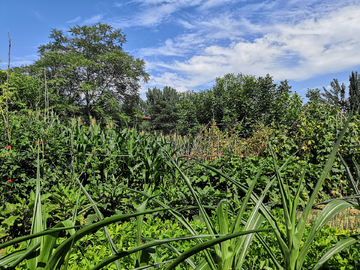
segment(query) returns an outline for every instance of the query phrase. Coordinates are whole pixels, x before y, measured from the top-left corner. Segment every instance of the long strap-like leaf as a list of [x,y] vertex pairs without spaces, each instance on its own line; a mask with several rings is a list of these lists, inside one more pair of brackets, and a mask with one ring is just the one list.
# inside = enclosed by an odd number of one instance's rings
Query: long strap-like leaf
[[[349,181],[356,195],[359,195],[360,193],[358,188],[351,173],[349,166],[347,164],[340,153],[338,151],[338,154],[341,160],[345,167],[345,169],[349,179]],[[357,162],[353,159],[353,162],[356,168],[358,174],[358,166]],[[357,199],[359,206],[360,204],[360,198]]]
[[[40,147],[38,144],[37,165],[37,170],[35,198],[35,199],[32,224],[31,229],[31,234],[33,234],[41,231],[45,229],[43,226],[43,219],[41,207],[41,199],[40,166]],[[27,259],[27,264],[30,269],[30,270],[34,270],[38,268],[38,263],[42,261],[40,261],[38,256],[35,257],[28,260]],[[32,239],[29,243],[28,248],[30,248],[36,244],[39,239]],[[41,238],[41,249],[45,249],[44,245],[43,238]],[[44,222],[45,227],[46,226],[46,222]]]
[[341,251],[346,248],[358,242],[359,241],[351,237],[344,239],[341,240],[337,243],[320,258],[320,260],[318,260],[313,269],[313,270],[317,270],[328,260],[333,256]]
[[[352,117],[352,113],[351,113],[332,150],[327,161],[323,170],[316,184],[305,208],[296,226],[293,239],[292,247],[292,251],[289,259],[292,266],[299,265],[297,266],[301,267],[305,256],[307,252],[303,249],[304,253],[298,253],[299,251],[305,228],[306,223],[308,219],[310,212],[320,189],[332,167],[335,160],[336,155],[343,137],[348,127],[350,121]],[[331,215],[324,212],[324,220],[326,217]],[[308,246],[314,236],[312,236],[307,244]],[[322,224],[322,221],[319,221],[319,224]],[[313,229],[317,230],[318,228]]]
[[[157,199],[153,199],[153,201],[163,208],[165,208],[169,209],[169,211],[185,228],[193,235],[197,235],[197,232],[183,216],[183,215],[174,209],[172,209],[164,203]],[[210,261],[212,265],[211,267],[215,267],[213,268],[210,269],[216,269],[215,266],[215,263],[214,263],[210,254],[206,249],[204,252],[205,253],[206,261]],[[142,195],[148,198],[149,198],[152,196],[142,191],[138,191],[127,188],[127,189]],[[194,239],[198,241],[198,242],[202,242],[202,240],[203,239],[199,238]]]
[[196,246],[191,248],[186,251],[180,256],[168,267],[167,266],[167,270],[173,269],[179,264],[185,260],[189,257],[203,250],[213,246],[227,240],[243,235],[250,234],[258,232],[262,232],[269,231],[268,229],[257,229],[259,230],[255,230],[243,231],[239,232],[216,238],[202,243],[197,245]]
[[353,205],[345,201],[341,200],[333,200],[333,201],[326,205],[325,207],[317,217],[309,232],[306,240],[299,254],[297,263],[298,269],[300,269],[305,259],[309,249],[312,242],[315,238],[317,234],[322,228],[325,225],[336,215],[340,212],[348,208],[353,206]]
[[160,208],[162,209],[157,209],[146,211],[139,213],[116,215],[104,219],[96,223],[89,225],[82,229],[81,229],[71,236],[57,247],[53,254],[50,258],[46,268],[48,270],[53,270],[60,266],[66,255],[69,251],[72,245],[73,244],[86,235],[91,233],[103,227],[113,223],[121,221],[126,220],[132,217],[137,217],[138,215],[142,215],[169,210],[166,208]]
[[[174,238],[168,238],[159,240],[155,240],[130,249],[125,251],[122,251],[112,256],[106,258],[100,263],[91,269],[92,270],[96,270],[100,269],[105,266],[106,266],[116,260],[129,255],[136,252],[143,250],[150,247],[161,245],[172,242],[176,241],[189,240],[197,238],[210,237],[214,237],[218,235],[213,235],[207,234],[209,235],[200,235],[186,236]],[[203,242],[205,243],[209,242],[208,240],[207,242]]]

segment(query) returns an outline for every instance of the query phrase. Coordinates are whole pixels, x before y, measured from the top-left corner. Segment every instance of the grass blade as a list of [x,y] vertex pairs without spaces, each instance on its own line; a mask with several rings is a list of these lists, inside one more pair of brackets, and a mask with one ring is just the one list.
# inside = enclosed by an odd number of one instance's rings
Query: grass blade
[[175,260],[170,266],[166,268],[168,270],[173,269],[179,264],[184,261],[191,256],[203,250],[218,244],[224,241],[226,241],[239,236],[253,233],[257,232],[261,232],[270,231],[267,229],[260,229],[258,230],[242,231],[213,239],[202,243],[197,245],[196,246],[191,248],[186,251]]
[[[137,216],[136,227],[136,242],[137,246],[140,246],[141,244],[141,236],[143,223],[144,215],[139,215],[141,216]],[[150,256],[145,256],[146,250],[141,250],[143,251],[139,251],[136,255],[137,265],[139,267],[144,266],[148,264],[148,260],[144,259],[149,257]],[[149,200],[156,196],[152,196],[152,197],[146,199],[140,206],[136,208],[136,212],[139,213],[141,213],[145,211]]]
[[140,267],[138,267],[131,270],[141,270],[155,268],[159,268],[159,266],[170,262],[176,260],[174,259],[170,259],[172,260],[168,260],[163,262],[153,264]]
[[[340,153],[338,153],[339,156],[342,162],[345,167],[347,175],[348,175],[349,181],[351,185],[354,190],[356,195],[360,194],[359,190],[356,184],[352,175],[349,167],[345,161]],[[356,168],[357,174],[359,174],[359,170],[358,165],[354,158],[354,156],[352,160]],[[360,199],[358,199],[358,205],[360,205]]]
[[[157,199],[153,199],[153,201],[163,208],[167,208],[170,213],[193,235],[198,235],[197,233],[190,224],[184,217],[182,214],[175,210],[170,208],[170,207],[165,204]],[[213,261],[211,254],[206,250],[203,252],[205,253],[206,261],[212,261],[213,265],[214,268],[210,268],[212,269],[216,269],[215,264]],[[144,196],[148,198],[149,198],[152,196],[142,191],[137,191],[132,189],[126,188],[129,190],[133,192],[135,192]],[[197,238],[194,240],[199,242],[199,243],[203,242],[201,238]]]
[[96,223],[89,225],[82,229],[81,229],[58,246],[50,258],[48,263],[46,269],[53,270],[60,266],[66,255],[69,251],[73,243],[76,243],[80,239],[86,235],[91,233],[103,227],[113,223],[121,221],[126,220],[132,217],[136,217],[139,215],[143,215],[168,210],[166,207],[161,209],[156,209],[147,211],[139,213],[116,215],[104,219]]
[[[210,234],[215,234],[215,230],[211,222],[209,217],[206,212],[197,194],[193,188],[191,182],[188,178],[178,166],[176,162],[174,161],[172,157],[167,151],[163,149],[163,151],[174,168],[178,171],[185,183],[189,189],[199,209],[200,214],[205,222],[205,223]],[[206,252],[205,254],[206,256],[207,261],[212,269],[216,270],[215,264],[211,256]],[[215,252],[218,258],[221,258],[221,253],[220,248],[219,246],[215,246]]]
[[331,169],[334,161],[341,142],[348,127],[350,121],[352,117],[352,113],[348,119],[335,144],[333,149],[332,150],[323,170],[319,179],[317,182],[315,187],[312,193],[307,205],[304,210],[299,220],[297,227],[299,234],[302,235],[305,227],[305,225],[311,209],[314,203],[318,193],[329,172]]
[[[96,204],[93,200],[90,195],[86,190],[78,178],[77,181],[80,187],[86,196],[93,206],[93,208],[98,217],[100,221],[104,219],[102,214]],[[104,229],[107,240],[110,246],[110,247],[112,254],[118,253],[117,252],[115,245],[112,240],[109,232],[106,226],[105,225],[103,229]],[[116,266],[118,270],[121,270],[121,267],[120,262],[116,262]]]
[[341,200],[334,200],[329,203],[324,208],[316,219],[315,222],[311,228],[311,229],[303,246],[299,254],[299,258],[297,263],[298,267],[302,265],[306,257],[306,255],[310,246],[312,242],[315,238],[317,234],[322,228],[325,225],[337,214],[342,211],[348,208],[353,206],[353,205],[345,201]]
[[[217,235],[206,234],[208,235],[182,236],[184,237],[171,238],[156,240],[140,245],[142,246],[137,246],[128,250],[124,251],[122,251],[112,256],[105,258],[102,262],[91,269],[92,270],[97,270],[111,263],[116,260],[129,255],[136,252],[143,250],[150,247],[161,245],[172,242],[177,241],[185,240],[189,240],[202,237],[213,237]],[[203,242],[206,243],[208,242]]]
[[328,260],[333,256],[341,251],[346,248],[358,242],[357,240],[351,237],[340,240],[338,243],[337,243],[329,250],[325,253],[315,265],[313,269],[313,270],[317,270]]
[[29,240],[53,233],[59,231],[70,230],[81,226],[70,226],[72,227],[55,228],[46,230],[36,233],[28,235],[15,238],[2,244],[0,244],[0,249],[16,244]]
[[[33,215],[33,219],[30,234],[34,234],[42,231],[46,228],[43,227],[43,220],[41,206],[41,194],[40,173],[40,147],[38,144],[37,165],[37,171],[36,184],[35,199]],[[34,257],[34,258],[27,260],[27,264],[30,270],[37,269],[39,261],[39,257]],[[28,245],[28,248],[30,248],[36,244],[40,239],[31,239]],[[47,247],[44,246],[43,238],[41,238],[41,248],[39,249],[43,250]],[[44,222],[45,226],[46,222]]]
[[[56,231],[54,232],[43,236],[43,245],[39,257],[39,262],[42,262],[42,267],[38,266],[38,267],[43,268],[51,255],[52,252],[56,243],[56,241],[60,232],[61,231]],[[59,223],[54,226],[54,228],[65,227],[74,227],[74,223],[70,220],[66,220],[64,221]],[[70,229],[69,231],[73,234],[75,233],[75,229]]]

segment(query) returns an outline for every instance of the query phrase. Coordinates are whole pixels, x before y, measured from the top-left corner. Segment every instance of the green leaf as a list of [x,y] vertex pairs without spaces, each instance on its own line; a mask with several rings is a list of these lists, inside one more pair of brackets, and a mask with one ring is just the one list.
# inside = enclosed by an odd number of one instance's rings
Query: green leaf
[[[186,236],[174,238],[168,238],[159,240],[155,240],[130,249],[125,251],[122,251],[112,256],[105,258],[101,263],[97,265],[93,268],[90,270],[97,270],[111,263],[116,260],[129,255],[131,254],[145,249],[151,247],[168,243],[176,241],[185,240],[189,240],[201,237],[212,237],[217,235],[212,235],[206,234],[208,235],[200,235]],[[183,253],[180,257],[184,254],[185,253]]]
[[323,226],[327,224],[330,220],[340,212],[348,208],[353,206],[353,205],[345,201],[341,200],[337,200],[335,199],[326,205],[319,215],[317,217],[310,231],[307,236],[306,240],[302,247],[298,256],[298,261],[296,266],[301,267],[305,259],[309,249],[312,242],[320,231]]
[[[31,229],[31,234],[35,234],[44,230],[46,225],[46,220],[43,227],[43,220],[41,206],[41,193],[40,172],[40,161],[39,157],[40,153],[40,146],[38,146],[37,165],[37,166],[36,189],[34,210],[33,215],[33,219]],[[45,262],[40,261],[38,257],[35,257],[35,258],[27,260],[27,264],[30,270],[34,270],[38,268],[38,263],[40,263],[41,264]],[[28,248],[30,248],[36,244],[39,240],[37,239],[33,239],[28,243]],[[41,248],[45,247],[44,246],[43,237],[41,240]]]
[[103,227],[113,223],[128,219],[132,217],[137,217],[138,215],[142,215],[169,210],[166,208],[161,209],[156,209],[134,214],[116,215],[104,219],[96,223],[89,225],[82,229],[78,231],[58,246],[50,258],[48,263],[46,269],[49,270],[57,269],[62,263],[66,255],[70,250],[73,244],[74,244],[80,239],[86,235],[90,234],[95,231]]
[[20,215],[15,215],[17,216],[11,216],[7,218],[1,222],[4,225],[6,225],[10,227],[11,226],[13,226],[15,221],[19,218],[20,218]]
[[333,256],[341,251],[346,248],[358,242],[357,240],[351,237],[340,240],[338,243],[337,243],[321,257],[319,261],[318,260],[313,269],[313,270],[317,270],[328,260]]
[[239,236],[253,233],[257,232],[261,232],[270,231],[267,229],[259,229],[257,230],[243,231],[216,238],[202,243],[197,245],[196,246],[191,248],[186,251],[175,260],[170,266],[166,268],[168,270],[173,269],[179,264],[184,261],[191,256],[203,250],[225,241],[226,241]]

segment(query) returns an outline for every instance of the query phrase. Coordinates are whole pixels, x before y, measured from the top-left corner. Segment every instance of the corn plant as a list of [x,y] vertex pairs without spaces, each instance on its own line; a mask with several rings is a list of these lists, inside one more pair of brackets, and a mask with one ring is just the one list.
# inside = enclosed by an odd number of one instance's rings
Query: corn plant
[[[0,269],[13,269],[20,263],[26,259],[28,269],[44,269],[48,270],[59,269],[66,269],[69,262],[70,254],[75,244],[85,236],[94,232],[99,229],[104,228],[106,236],[111,248],[112,256],[106,258],[92,269],[99,269],[115,262],[118,269],[122,269],[119,259],[132,254],[137,254],[136,265],[145,267],[145,264],[149,263],[149,259],[143,259],[142,252],[146,253],[146,249],[159,245],[169,244],[174,241],[178,241],[189,240],[199,238],[220,236],[215,241],[209,242],[202,246],[200,250],[222,242],[232,238],[252,232],[242,232],[231,235],[215,235],[211,234],[201,235],[196,235],[158,240],[153,240],[146,243],[142,243],[141,236],[142,218],[138,218],[144,215],[162,211],[171,210],[168,208],[162,208],[150,210],[145,210],[148,200],[144,201],[137,209],[136,213],[130,214],[114,215],[108,218],[104,218],[86,190],[78,179],[77,182],[79,186],[91,203],[100,221],[84,227],[80,229],[76,224],[77,211],[80,194],[79,193],[73,217],[60,222],[50,229],[46,229],[46,221],[43,214],[41,202],[41,183],[40,172],[39,147],[38,149],[37,168],[36,191],[32,225],[30,235],[22,236],[9,241],[0,245],[0,249],[27,241],[28,243],[27,248],[10,254],[0,258]],[[127,220],[133,217],[138,219],[138,227],[137,238],[138,246],[125,251],[117,251],[115,246],[107,230],[106,226],[113,223]],[[58,236],[61,231],[65,231],[69,232],[69,236],[64,240]],[[145,268],[156,267],[163,263],[158,263]],[[191,254],[187,253],[184,256]]]

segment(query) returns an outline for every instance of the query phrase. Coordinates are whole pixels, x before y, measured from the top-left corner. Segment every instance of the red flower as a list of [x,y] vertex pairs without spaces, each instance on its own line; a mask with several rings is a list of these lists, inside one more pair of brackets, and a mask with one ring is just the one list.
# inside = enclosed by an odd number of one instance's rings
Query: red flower
[[37,145],[40,143],[36,142],[36,146]]
[[6,180],[11,183],[14,181],[12,180],[8,179],[10,180]]
[[4,147],[7,148],[11,148],[11,146],[7,145],[9,146]]

